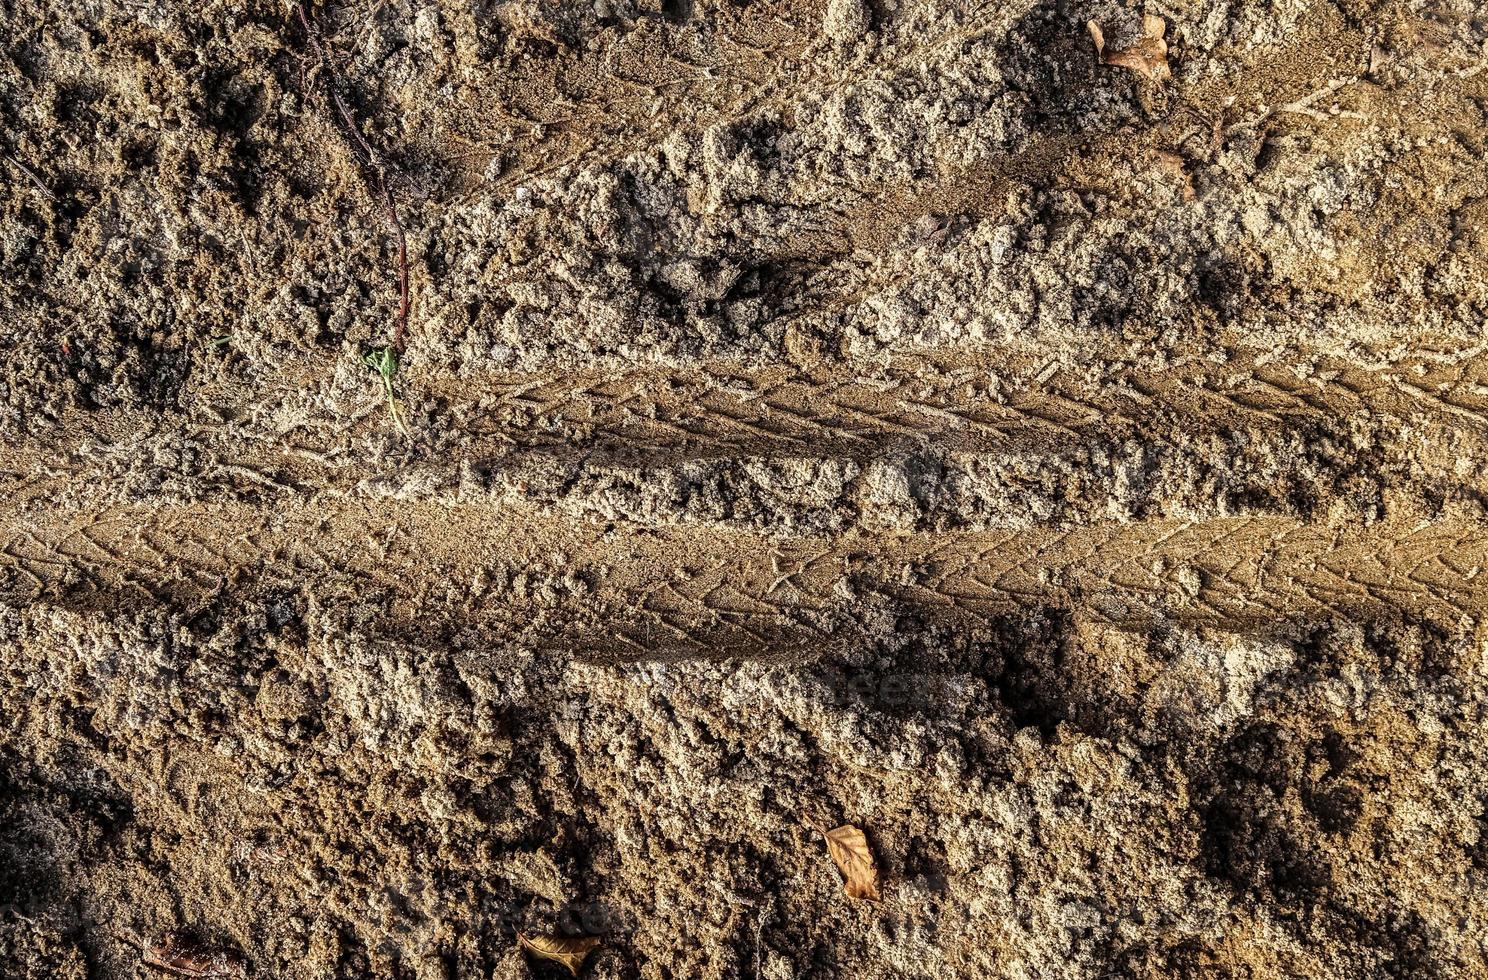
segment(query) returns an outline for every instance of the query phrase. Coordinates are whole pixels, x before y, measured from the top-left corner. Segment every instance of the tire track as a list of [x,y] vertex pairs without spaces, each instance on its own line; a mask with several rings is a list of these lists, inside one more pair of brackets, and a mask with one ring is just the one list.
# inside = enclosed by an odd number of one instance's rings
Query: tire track
[[[738,370],[726,368],[627,372],[585,377],[543,376],[493,384],[481,411],[519,422],[505,432],[520,445],[541,445],[541,436],[517,432],[524,412],[532,430],[540,425],[550,432],[581,426],[591,430],[585,447],[606,451],[688,452],[710,443],[730,452],[788,452],[804,443],[848,455],[885,444],[926,441],[973,450],[1018,444],[1033,445],[1097,428],[1135,431],[1176,418],[1189,430],[1223,429],[1244,421],[1267,425],[1325,421],[1345,416],[1388,415],[1419,419],[1449,430],[1488,431],[1488,357],[1445,367],[1415,362],[1375,371],[1317,358],[1281,364],[1259,355],[1236,357],[1222,366],[1197,358],[1158,370],[1058,366],[1047,374],[1029,361],[1023,377],[1006,378],[1007,361],[950,365],[930,360],[907,360],[891,367],[881,382],[829,375],[803,377],[787,369]],[[469,379],[453,384],[431,383],[429,393],[471,396]],[[475,422],[459,419],[473,436]]]
[[[403,468],[450,461],[449,448],[470,459],[526,452],[653,465],[708,458],[818,455],[863,458],[932,444],[952,451],[1038,450],[1073,439],[1162,439],[1184,434],[1375,422],[1386,437],[1406,422],[1440,438],[1488,442],[1488,356],[1476,353],[1457,362],[1437,363],[1421,358],[1367,368],[1315,356],[1282,362],[1262,354],[1236,356],[1220,365],[1198,357],[1151,370],[1128,365],[1094,366],[1019,358],[901,359],[872,379],[836,370],[807,374],[788,369],[726,365],[586,373],[458,377],[410,369],[400,375],[400,394],[420,436],[412,446],[392,445],[373,383],[331,399],[306,400],[304,393],[336,369],[331,359],[301,361],[246,384],[213,376],[201,380],[190,401],[201,407],[185,416],[77,412],[62,419],[58,440],[0,447],[0,477],[18,485],[47,472],[84,479],[112,447],[144,435],[179,436],[232,451],[228,463],[256,471],[263,482],[280,470],[313,488],[354,482],[377,468],[378,457],[396,453]],[[292,413],[298,423],[287,431],[282,418]]]
[[1276,518],[1096,525],[1071,531],[797,540],[577,525],[497,508],[358,503],[260,508],[237,504],[118,508],[94,515],[31,508],[23,518],[10,514],[0,546],[0,596],[7,605],[49,604],[110,617],[163,609],[188,618],[224,604],[241,606],[311,586],[321,608],[355,619],[365,631],[433,643],[457,633],[599,657],[787,656],[809,644],[854,642],[869,636],[869,616],[880,608],[973,630],[1034,607],[1078,609],[1116,624],[1179,622],[1235,628],[1326,615],[1367,616],[1389,609],[1456,627],[1477,620],[1488,607],[1488,532],[1465,522],[1396,522],[1334,530]]

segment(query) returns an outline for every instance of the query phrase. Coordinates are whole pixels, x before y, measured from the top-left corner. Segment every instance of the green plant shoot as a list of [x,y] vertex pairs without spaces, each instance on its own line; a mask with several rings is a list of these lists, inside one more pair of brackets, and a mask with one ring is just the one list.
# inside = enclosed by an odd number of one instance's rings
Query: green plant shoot
[[387,400],[390,415],[395,425],[405,437],[411,439],[411,434],[404,422],[398,407],[393,384],[393,380],[398,368],[398,357],[391,347],[382,347],[364,354],[363,362],[380,377]]

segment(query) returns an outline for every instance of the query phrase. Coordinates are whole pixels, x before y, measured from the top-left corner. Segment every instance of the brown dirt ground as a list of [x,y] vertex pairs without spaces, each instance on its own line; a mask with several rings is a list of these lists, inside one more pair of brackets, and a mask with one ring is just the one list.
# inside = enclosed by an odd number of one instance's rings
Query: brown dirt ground
[[[146,978],[162,941],[218,957],[175,976],[489,978],[565,976],[517,950],[517,932],[599,937],[582,975],[595,978],[1488,977],[1488,522],[1488,15],[1475,0],[1175,0],[1141,8],[1115,1],[466,0],[293,5],[239,0],[0,0],[0,970],[1,978]],[[881,870],[882,902],[846,897],[812,822],[863,826]],[[1144,12],[1165,23],[1170,80],[1097,63],[1088,20],[1118,49],[1136,40]],[[394,343],[400,428],[364,356]],[[398,328],[398,247],[383,188],[406,242],[412,313]]]

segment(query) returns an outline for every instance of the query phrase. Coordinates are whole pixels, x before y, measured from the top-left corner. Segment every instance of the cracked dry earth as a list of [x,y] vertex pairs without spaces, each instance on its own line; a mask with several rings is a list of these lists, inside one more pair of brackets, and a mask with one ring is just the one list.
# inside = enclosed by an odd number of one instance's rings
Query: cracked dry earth
[[[1488,977],[1488,514],[1488,12],[1473,0],[1168,0],[1142,9],[1114,1],[463,0],[291,5],[239,0],[0,0],[0,975],[9,978],[555,978],[567,973],[518,949],[517,933],[598,937],[580,973],[595,978]],[[880,868],[881,902],[850,899],[812,824],[862,826]],[[392,385],[405,436],[364,358],[394,337],[399,264],[382,181],[406,239],[412,308]],[[1087,22],[1119,53],[1139,43],[1144,16],[1161,18],[1171,75],[1099,63]]]

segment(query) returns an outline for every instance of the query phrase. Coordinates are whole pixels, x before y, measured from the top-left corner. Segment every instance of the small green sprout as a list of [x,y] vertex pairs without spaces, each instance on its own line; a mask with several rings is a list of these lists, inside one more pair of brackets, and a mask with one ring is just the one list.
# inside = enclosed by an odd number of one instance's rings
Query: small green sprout
[[388,404],[390,416],[397,427],[406,438],[411,438],[411,434],[405,424],[398,409],[393,383],[393,379],[398,369],[398,360],[395,351],[390,347],[383,347],[372,350],[363,356],[363,363],[380,376]]

